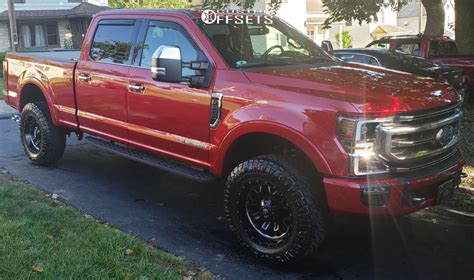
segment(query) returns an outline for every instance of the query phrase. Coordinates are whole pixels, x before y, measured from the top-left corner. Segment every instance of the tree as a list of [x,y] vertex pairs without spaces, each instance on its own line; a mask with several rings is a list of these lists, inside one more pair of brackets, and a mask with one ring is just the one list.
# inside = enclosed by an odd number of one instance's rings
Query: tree
[[335,37],[338,43],[340,48],[350,48],[352,45],[352,37],[349,31],[345,30],[346,31],[342,31],[342,46],[340,45],[341,39],[341,32],[337,33],[336,33]]
[[188,0],[109,0],[109,6],[112,8],[156,8],[181,9],[190,8],[190,4]]
[[474,4],[472,0],[455,0],[455,29],[456,41],[461,53],[468,54],[474,54],[474,38],[473,34],[474,30]]
[[[254,7],[256,0],[203,0],[203,2],[202,7],[206,9],[225,9],[232,5],[236,6],[243,10],[250,9]],[[268,0],[270,1],[265,2],[269,4],[269,9],[268,9],[271,14],[276,14],[279,8],[282,1],[280,0]]]
[[[325,27],[327,27],[336,22],[358,20],[360,25],[363,21],[369,22],[378,21],[377,13],[384,7],[390,7],[396,11],[398,11],[411,0],[387,0],[383,1],[379,0],[360,0],[356,1],[338,0],[322,0],[325,12],[331,16],[325,20]],[[444,8],[442,0],[421,0],[427,12],[427,21],[425,31],[425,35],[443,35],[444,31]]]

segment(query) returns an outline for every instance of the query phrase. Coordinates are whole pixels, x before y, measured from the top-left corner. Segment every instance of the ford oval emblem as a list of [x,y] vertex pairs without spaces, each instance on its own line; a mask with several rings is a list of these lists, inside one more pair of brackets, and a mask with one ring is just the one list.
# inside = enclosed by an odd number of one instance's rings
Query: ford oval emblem
[[436,135],[435,139],[436,143],[440,146],[444,146],[451,142],[455,136],[455,130],[453,126],[449,125],[446,126],[440,129]]

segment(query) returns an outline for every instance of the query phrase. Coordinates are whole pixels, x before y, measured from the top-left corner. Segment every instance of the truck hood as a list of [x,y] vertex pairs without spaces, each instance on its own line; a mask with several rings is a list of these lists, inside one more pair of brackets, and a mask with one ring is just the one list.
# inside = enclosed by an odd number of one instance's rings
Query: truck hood
[[352,64],[331,64],[320,65],[290,66],[246,69],[245,74],[251,82],[281,90],[349,102],[354,106],[359,113],[396,113],[427,110],[433,108],[442,107],[459,102],[460,97],[455,90],[445,83],[437,82],[432,79],[420,77],[413,75],[381,68],[362,65],[356,67]]

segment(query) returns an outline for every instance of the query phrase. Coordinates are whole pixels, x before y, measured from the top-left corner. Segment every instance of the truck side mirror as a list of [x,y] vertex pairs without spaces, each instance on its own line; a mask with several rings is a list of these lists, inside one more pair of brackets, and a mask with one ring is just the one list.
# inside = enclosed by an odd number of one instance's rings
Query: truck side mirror
[[181,52],[179,47],[173,46],[162,45],[153,53],[151,61],[151,71],[153,80],[168,82],[176,83],[181,82],[182,78],[182,61]]
[[332,55],[334,54],[334,49],[332,44],[331,41],[327,40],[323,40],[325,41],[322,41],[321,46],[322,49],[329,54]]

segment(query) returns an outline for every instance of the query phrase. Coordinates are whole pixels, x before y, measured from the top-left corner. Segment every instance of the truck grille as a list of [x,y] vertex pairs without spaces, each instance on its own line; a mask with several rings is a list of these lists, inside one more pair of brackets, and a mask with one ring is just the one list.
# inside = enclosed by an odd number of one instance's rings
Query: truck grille
[[377,135],[377,141],[376,148],[377,154],[391,166],[415,166],[424,162],[431,157],[447,154],[453,151],[456,147],[460,139],[460,127],[459,122],[462,115],[459,105],[432,112],[425,112],[415,115],[400,115],[394,123],[384,123],[378,126],[376,133]]

